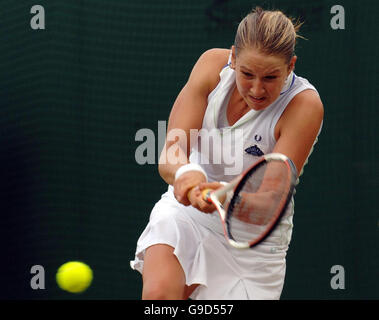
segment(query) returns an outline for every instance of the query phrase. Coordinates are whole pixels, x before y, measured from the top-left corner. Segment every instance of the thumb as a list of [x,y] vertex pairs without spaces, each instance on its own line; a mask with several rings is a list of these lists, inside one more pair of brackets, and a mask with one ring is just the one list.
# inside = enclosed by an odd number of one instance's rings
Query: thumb
[[200,191],[203,191],[205,189],[210,189],[214,190],[219,188],[223,185],[221,183],[217,182],[212,182],[210,183],[200,183],[198,187],[199,187]]

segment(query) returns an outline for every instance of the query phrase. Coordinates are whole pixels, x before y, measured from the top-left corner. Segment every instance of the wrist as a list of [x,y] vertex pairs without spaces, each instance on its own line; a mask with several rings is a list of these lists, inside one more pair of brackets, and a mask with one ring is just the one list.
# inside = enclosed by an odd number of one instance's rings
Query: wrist
[[187,164],[182,166],[178,168],[175,174],[175,180],[177,180],[180,176],[189,171],[196,171],[201,172],[205,177],[207,182],[208,180],[208,178],[206,173],[204,169],[199,165],[195,163],[189,163]]

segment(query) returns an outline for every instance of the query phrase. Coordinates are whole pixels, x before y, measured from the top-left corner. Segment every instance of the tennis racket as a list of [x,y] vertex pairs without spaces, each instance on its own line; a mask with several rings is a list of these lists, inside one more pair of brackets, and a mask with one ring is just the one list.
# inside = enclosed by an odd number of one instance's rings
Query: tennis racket
[[267,238],[275,228],[283,215],[292,197],[297,179],[297,172],[296,167],[292,161],[284,155],[279,153],[272,153],[263,156],[247,170],[231,182],[216,190],[206,189],[202,191],[203,199],[209,203],[213,203],[220,215],[223,225],[225,236],[229,243],[234,247],[242,249],[247,248],[251,248],[257,245]]

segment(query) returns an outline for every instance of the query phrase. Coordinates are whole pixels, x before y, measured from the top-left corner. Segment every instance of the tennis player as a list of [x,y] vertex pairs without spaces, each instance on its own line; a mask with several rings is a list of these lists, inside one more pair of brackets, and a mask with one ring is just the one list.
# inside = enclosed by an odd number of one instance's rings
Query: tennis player
[[[317,91],[307,80],[294,73],[296,58],[294,51],[299,25],[279,11],[266,11],[258,7],[240,22],[232,49],[211,49],[202,54],[193,68],[188,80],[175,101],[169,118],[168,131],[181,128],[186,134],[186,139],[167,139],[160,159],[159,174],[168,185],[168,190],[155,205],[151,213],[149,222],[138,240],[135,258],[131,263],[132,268],[142,273],[143,282],[142,299],[279,299],[283,288],[286,266],[286,255],[292,234],[294,205],[292,200],[278,226],[264,242],[251,249],[240,250],[229,246],[224,237],[220,219],[214,207],[202,200],[201,191],[205,188],[217,189],[222,181],[229,181],[257,160],[261,155],[274,152],[285,153],[294,163],[300,176],[321,130],[323,118],[323,106]],[[237,152],[234,163],[225,160],[225,152]],[[209,133],[217,131],[221,139],[209,139]],[[194,129],[199,131],[197,139],[190,139]],[[239,168],[239,172],[233,172],[232,168]],[[205,148],[206,142],[212,145]]]

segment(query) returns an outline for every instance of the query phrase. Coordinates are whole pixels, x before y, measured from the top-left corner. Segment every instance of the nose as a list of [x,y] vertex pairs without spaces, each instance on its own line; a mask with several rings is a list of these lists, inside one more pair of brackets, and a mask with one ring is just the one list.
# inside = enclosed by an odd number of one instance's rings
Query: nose
[[258,79],[254,79],[251,86],[250,90],[250,94],[254,96],[255,97],[259,98],[263,96],[265,94],[265,90],[264,85],[262,81]]

